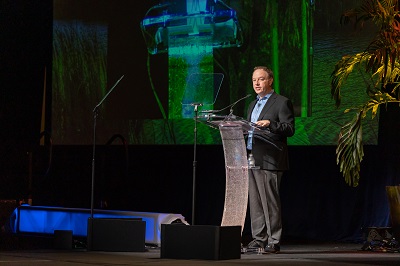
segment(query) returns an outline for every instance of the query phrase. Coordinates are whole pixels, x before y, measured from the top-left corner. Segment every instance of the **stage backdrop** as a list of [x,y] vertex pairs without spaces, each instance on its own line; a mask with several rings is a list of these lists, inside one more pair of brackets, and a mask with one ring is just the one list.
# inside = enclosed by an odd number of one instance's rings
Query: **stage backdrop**
[[[174,87],[170,83],[171,61],[179,61],[164,51],[165,45],[160,41],[155,51],[143,35],[140,26],[150,8],[157,6],[148,15],[158,10],[158,1],[139,3],[132,0],[130,9],[120,1],[65,1],[62,10],[74,10],[70,16],[53,13],[53,1],[2,0],[0,21],[4,22],[1,55],[1,120],[5,126],[1,132],[0,197],[4,199],[20,199],[32,193],[34,205],[89,208],[91,191],[93,109],[122,75],[123,79],[105,101],[99,110],[98,129],[100,144],[117,131],[132,139],[131,143],[157,143],[149,140],[156,135],[146,134],[151,130],[172,138],[159,141],[160,145],[98,145],[96,165],[96,207],[105,206],[110,209],[175,213],[180,213],[190,220],[192,203],[193,145],[165,145],[186,136],[189,144],[192,140],[193,119],[187,118],[172,118],[171,107],[181,108],[182,99],[174,98]],[[329,76],[335,63],[342,54],[358,51],[354,45],[364,46],[365,31],[354,32],[351,27],[341,28],[338,22],[339,15],[346,6],[338,1],[310,1],[315,25],[309,35],[312,41],[311,95],[311,102],[301,113],[296,95],[289,94],[289,86],[298,89],[304,87],[292,81],[302,71],[294,57],[278,57],[272,51],[271,36],[262,33],[266,26],[258,22],[272,16],[271,1],[225,1],[236,12],[243,34],[243,39],[230,39],[226,48],[213,48],[213,72],[225,75],[212,108],[222,108],[252,92],[250,79],[252,66],[265,63],[278,70],[277,77],[280,92],[292,98],[296,106],[297,134],[290,142],[321,144],[313,146],[291,145],[289,149],[291,168],[282,181],[282,204],[285,237],[314,238],[327,240],[360,239],[362,227],[390,225],[385,186],[399,184],[399,150],[393,141],[397,136],[396,114],[390,119],[380,119],[379,145],[365,145],[366,155],[362,163],[360,187],[353,188],[346,185],[336,164],[334,140],[346,116],[334,109],[329,92]],[[59,65],[55,73],[67,73],[72,83],[54,86],[53,97],[55,143],[68,145],[53,145],[51,161],[49,147],[39,146],[39,130],[42,108],[43,72],[50,73],[51,45],[53,26],[68,22],[75,24],[100,25],[104,39],[97,38],[98,43],[107,43],[106,48],[98,49],[104,53],[106,74],[98,75],[95,79],[77,78],[95,70],[87,64],[75,63],[72,68]],[[224,198],[225,178],[224,158],[221,145],[198,145],[197,168],[197,202],[196,215],[198,224],[220,224]],[[86,61],[95,50],[95,46],[78,46],[77,50],[69,47],[64,56],[72,59],[78,51]],[[120,22],[110,23],[95,16],[96,12],[116,20],[130,20],[125,30]],[[279,12],[297,11],[298,7],[284,8],[290,1],[279,1]],[[284,16],[279,18],[278,28],[285,24],[290,34],[297,23],[288,24]],[[234,114],[244,113],[247,99],[234,106]],[[164,121],[164,115],[170,122],[161,130],[155,126],[156,121]],[[62,41],[62,45],[78,41],[76,34]],[[292,51],[280,47],[288,41],[279,43],[278,56]],[[362,100],[345,98],[345,107]],[[364,93],[363,86],[357,87],[349,84],[348,89],[361,90],[360,95]],[[246,17],[238,11],[247,8],[253,9]],[[285,58],[291,62],[285,69],[279,67]],[[124,131],[127,120],[136,131]],[[375,143],[375,137],[367,136],[368,143]],[[51,92],[51,82],[47,82],[46,93]],[[111,58],[114,53],[123,53],[116,59]],[[134,53],[133,57],[123,57],[127,52]],[[346,5],[353,6],[353,1],[343,1]],[[186,120],[188,133],[182,130]],[[277,34],[279,40],[287,34]],[[165,113],[161,113],[159,99]],[[54,48],[55,55],[61,52]],[[86,5],[74,6],[78,2]],[[58,78],[53,75],[55,85]],[[60,94],[63,87],[66,94]],[[89,145],[70,145],[82,143]],[[244,231],[249,234],[248,226]]]
[[[370,41],[374,33],[372,29],[355,31],[351,26],[344,27],[340,26],[340,15],[345,10],[356,6],[360,1],[318,1],[290,0],[244,1],[206,1],[178,0],[174,1],[90,0],[53,0],[52,135],[54,144],[93,144],[94,108],[99,104],[97,120],[97,143],[104,144],[116,133],[124,137],[129,144],[192,144],[194,140],[193,132],[195,109],[193,103],[203,104],[198,109],[200,117],[203,110],[223,110],[218,114],[227,115],[231,109],[223,109],[248,94],[253,95],[237,103],[232,110],[236,116],[245,117],[248,103],[256,96],[252,88],[251,77],[253,66],[266,65],[274,70],[274,87],[277,92],[290,98],[294,104],[296,116],[296,135],[289,140],[290,145],[335,145],[340,127],[351,118],[353,114],[342,114],[345,109],[362,103],[366,96],[364,92],[366,86],[361,76],[346,84],[346,89],[360,91],[357,97],[344,95],[344,100],[340,109],[336,109],[330,94],[330,75],[341,56],[362,51]],[[200,122],[198,126],[197,144],[221,144],[219,132]],[[368,144],[376,144],[378,119],[366,119],[364,142]]]

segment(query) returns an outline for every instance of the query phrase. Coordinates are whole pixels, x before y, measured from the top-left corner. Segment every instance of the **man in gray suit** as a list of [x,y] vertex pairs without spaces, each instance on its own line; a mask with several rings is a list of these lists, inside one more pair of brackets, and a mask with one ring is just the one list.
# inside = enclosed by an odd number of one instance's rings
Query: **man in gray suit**
[[293,136],[295,131],[294,122],[294,114],[292,102],[287,98],[276,93],[272,88],[273,80],[273,73],[269,68],[262,66],[254,68],[252,78],[253,88],[257,95],[256,100],[252,101],[248,108],[247,120],[257,124],[260,130],[255,130],[249,134],[247,144],[248,153],[254,156],[256,168],[249,168],[249,203],[252,235],[253,239],[247,246],[247,251],[260,251],[263,253],[278,253],[280,250],[280,243],[282,230],[281,213],[281,205],[279,193],[280,183],[283,172],[289,169],[287,145],[287,137]]

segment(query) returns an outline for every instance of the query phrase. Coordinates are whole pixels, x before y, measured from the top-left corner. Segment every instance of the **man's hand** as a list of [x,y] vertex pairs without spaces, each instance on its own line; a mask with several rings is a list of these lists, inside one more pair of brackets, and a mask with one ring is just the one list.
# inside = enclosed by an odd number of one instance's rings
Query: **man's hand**
[[261,121],[257,121],[256,124],[261,127],[268,127],[270,124],[270,120],[259,120]]

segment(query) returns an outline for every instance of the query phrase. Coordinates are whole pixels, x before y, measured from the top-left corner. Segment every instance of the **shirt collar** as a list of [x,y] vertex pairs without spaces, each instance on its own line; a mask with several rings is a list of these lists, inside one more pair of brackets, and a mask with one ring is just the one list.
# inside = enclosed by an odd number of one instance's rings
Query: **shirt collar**
[[259,94],[258,96],[257,94],[257,100],[260,101],[266,100],[270,98],[269,97],[273,94],[274,90],[272,90],[272,91],[264,96],[265,97],[260,98]]

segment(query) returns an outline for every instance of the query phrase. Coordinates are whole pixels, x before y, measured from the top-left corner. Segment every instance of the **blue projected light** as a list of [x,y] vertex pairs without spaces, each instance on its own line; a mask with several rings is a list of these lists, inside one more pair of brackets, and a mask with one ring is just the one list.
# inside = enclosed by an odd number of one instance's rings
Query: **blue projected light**
[[[10,228],[13,233],[20,234],[54,234],[54,230],[72,230],[74,236],[83,237],[87,237],[87,224],[90,217],[90,209],[65,208],[34,206],[21,206],[14,210],[10,218]],[[131,218],[140,219],[146,222],[145,243],[160,245],[161,224],[168,224],[178,220],[184,224],[188,224],[183,216],[179,214],[153,213],[147,212],[114,211],[107,210],[94,210],[93,218]]]
[[242,45],[243,41],[242,33],[238,21],[236,11],[231,8],[222,1],[210,1],[202,0],[198,1],[188,0],[180,0],[173,3],[159,4],[149,9],[141,23],[141,29],[150,54],[154,54],[166,52],[171,48],[189,46],[194,43],[215,48],[221,48],[238,47]]

